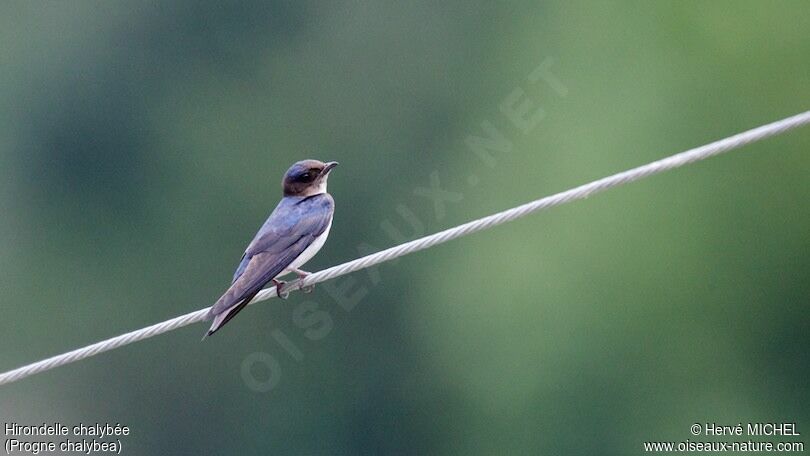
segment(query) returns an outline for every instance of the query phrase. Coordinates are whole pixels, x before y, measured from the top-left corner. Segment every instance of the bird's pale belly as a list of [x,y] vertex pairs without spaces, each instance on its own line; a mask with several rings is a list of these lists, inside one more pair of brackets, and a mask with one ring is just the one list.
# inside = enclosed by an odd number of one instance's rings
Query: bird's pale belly
[[299,268],[316,255],[323,246],[327,238],[331,228],[332,220],[330,220],[324,232],[320,235],[279,275],[283,275],[293,272],[290,270]]

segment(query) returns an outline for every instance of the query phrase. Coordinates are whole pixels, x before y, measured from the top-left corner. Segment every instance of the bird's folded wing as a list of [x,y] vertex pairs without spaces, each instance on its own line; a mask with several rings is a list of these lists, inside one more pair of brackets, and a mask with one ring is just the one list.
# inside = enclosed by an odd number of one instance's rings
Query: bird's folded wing
[[278,275],[308,247],[319,235],[323,233],[331,220],[334,204],[332,198],[327,194],[321,194],[303,200],[293,205],[277,208],[248,247],[231,286],[212,308],[209,315],[217,315],[240,303],[244,299],[251,297],[272,279]]
[[219,314],[238,304],[243,300],[254,295],[266,284],[284,270],[311,242],[304,237],[300,237],[297,241],[282,252],[262,252],[251,257],[243,272],[211,309],[210,314],[215,315]]

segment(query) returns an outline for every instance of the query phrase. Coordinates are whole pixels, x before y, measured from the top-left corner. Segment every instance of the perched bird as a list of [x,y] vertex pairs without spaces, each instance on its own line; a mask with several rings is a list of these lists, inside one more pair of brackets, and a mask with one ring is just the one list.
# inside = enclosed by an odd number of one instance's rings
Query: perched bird
[[279,296],[284,297],[282,290],[284,283],[275,278],[293,272],[301,279],[309,273],[299,269],[321,249],[325,242],[331,226],[334,210],[334,199],[326,192],[329,172],[339,164],[335,162],[326,163],[316,160],[303,160],[292,165],[285,174],[283,180],[283,197],[247,248],[235,272],[231,286],[210,309],[208,317],[214,320],[206,336],[213,334],[245,307],[265,285],[272,281],[277,287]]

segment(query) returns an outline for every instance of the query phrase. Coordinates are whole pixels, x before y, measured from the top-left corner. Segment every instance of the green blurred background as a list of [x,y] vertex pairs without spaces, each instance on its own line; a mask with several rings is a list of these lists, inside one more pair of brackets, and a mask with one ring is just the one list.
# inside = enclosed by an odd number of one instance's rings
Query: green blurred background
[[[279,178],[292,162],[309,157],[342,162],[329,183],[338,205],[329,243],[306,269],[316,270],[686,149],[810,108],[810,9],[806,2],[263,2],[73,2],[5,2],[0,9],[0,284],[2,295],[0,371],[211,305],[226,287],[242,251],[280,196]],[[131,427],[122,454],[637,454],[646,440],[698,440],[687,431],[693,422],[796,421],[802,434],[810,434],[809,342],[810,250],[810,130],[805,128],[728,155],[627,186],[316,287],[315,293],[254,305],[204,344],[200,323],[0,388],[0,417],[4,422],[121,423]],[[517,129],[500,108],[511,95],[544,113],[533,128]],[[481,122],[491,123],[511,146],[483,161],[467,144],[485,133]],[[437,209],[421,192],[434,176],[453,199]],[[347,312],[336,297],[342,288],[362,299]],[[317,306],[321,324],[302,329],[301,318]],[[528,76],[542,64],[553,77],[531,82]],[[268,392],[257,391],[246,378],[273,384]]]

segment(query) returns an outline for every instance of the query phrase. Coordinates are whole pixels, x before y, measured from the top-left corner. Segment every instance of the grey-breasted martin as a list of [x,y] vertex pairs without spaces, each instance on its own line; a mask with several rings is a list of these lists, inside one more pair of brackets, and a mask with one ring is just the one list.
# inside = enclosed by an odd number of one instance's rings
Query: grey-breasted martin
[[205,336],[209,336],[218,330],[247,305],[265,285],[272,281],[277,287],[280,297],[284,283],[275,278],[293,272],[301,279],[309,273],[298,269],[316,254],[324,245],[331,226],[334,210],[334,199],[326,192],[329,173],[339,163],[335,162],[324,163],[317,160],[303,160],[292,165],[285,174],[283,180],[283,197],[246,249],[235,272],[231,286],[210,309],[209,316],[214,321]]

